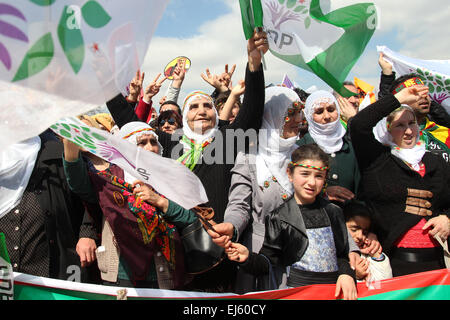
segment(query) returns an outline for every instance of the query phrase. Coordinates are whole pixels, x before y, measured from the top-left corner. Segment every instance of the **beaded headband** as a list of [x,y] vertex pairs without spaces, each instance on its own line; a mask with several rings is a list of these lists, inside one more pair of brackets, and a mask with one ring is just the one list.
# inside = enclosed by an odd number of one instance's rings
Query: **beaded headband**
[[422,79],[418,77],[414,77],[407,80],[400,84],[394,89],[393,94],[395,94],[406,88],[418,85],[424,85],[424,83]]
[[144,129],[137,130],[130,133],[123,137],[123,139],[126,139],[130,137],[135,134],[145,131],[156,131],[152,128],[142,128]]
[[320,171],[326,171],[330,168],[328,166],[322,167],[313,166],[309,165],[302,164],[294,162],[291,161],[290,164],[294,166],[297,166],[305,168],[312,169]]
[[186,105],[190,104],[192,98],[194,97],[198,98],[199,97],[203,97],[210,101],[212,104],[213,102],[211,96],[206,93],[205,93],[202,91],[194,91],[187,95],[184,101],[183,107],[183,111],[185,109]]

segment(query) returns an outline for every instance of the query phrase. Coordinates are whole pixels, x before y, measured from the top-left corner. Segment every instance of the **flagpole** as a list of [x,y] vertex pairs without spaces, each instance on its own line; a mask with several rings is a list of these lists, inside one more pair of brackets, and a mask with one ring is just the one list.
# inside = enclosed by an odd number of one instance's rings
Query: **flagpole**
[[[251,10],[251,18],[253,18],[253,22],[254,26],[256,24],[255,21],[254,14],[253,1],[251,0],[249,2]],[[262,59],[263,70],[267,71],[263,50],[260,50],[260,54]],[[256,27],[257,32],[262,32],[263,30],[264,29],[260,26],[258,27]]]
[[[260,53],[262,58],[262,62],[263,68],[266,72],[266,69],[267,71],[266,64],[264,56],[263,50],[260,50]],[[263,28],[261,27],[257,27],[258,32],[262,32],[263,30]],[[267,38],[266,41],[268,41]]]

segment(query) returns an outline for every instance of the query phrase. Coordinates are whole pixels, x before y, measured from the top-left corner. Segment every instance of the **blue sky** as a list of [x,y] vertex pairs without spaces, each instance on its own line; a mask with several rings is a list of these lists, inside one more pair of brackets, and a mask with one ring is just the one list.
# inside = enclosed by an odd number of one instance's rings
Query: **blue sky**
[[[238,65],[233,80],[242,78],[246,60],[245,39],[242,30],[237,0],[171,0],[154,35],[143,67],[150,78],[159,71],[173,58],[179,55],[186,55],[192,60],[192,66],[187,75],[181,97],[189,91],[198,89],[210,91],[212,90],[199,76],[207,67],[214,73],[221,73],[225,63]],[[433,7],[424,1],[390,0],[373,0],[379,11],[380,24],[363,54],[348,76],[347,80],[352,80],[356,76],[378,87],[380,70],[378,63],[377,45],[384,45],[405,55],[421,59],[448,59],[450,50],[448,22],[450,18],[450,8],[446,0],[433,0]],[[280,82],[285,73],[303,89],[315,86],[321,89],[330,89],[325,83],[313,74],[286,63],[276,58],[269,51],[266,55],[267,69],[266,74],[266,84]],[[332,0],[335,5],[347,5],[362,2],[357,0]]]

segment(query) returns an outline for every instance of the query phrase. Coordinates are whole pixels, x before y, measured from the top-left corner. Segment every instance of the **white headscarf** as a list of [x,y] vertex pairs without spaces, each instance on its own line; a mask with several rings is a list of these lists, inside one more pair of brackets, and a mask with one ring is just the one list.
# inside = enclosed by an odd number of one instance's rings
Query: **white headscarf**
[[36,162],[37,156],[41,146],[41,139],[37,136],[9,146],[0,153],[0,218],[2,217],[15,207],[20,201],[27,186]]
[[[135,122],[130,122],[121,127],[117,134],[121,138],[126,140],[135,145],[137,145],[137,138],[143,135],[148,134],[155,136],[158,142],[159,149],[159,155],[162,155],[163,149],[162,145],[158,141],[158,135],[156,134],[154,129],[150,127],[147,123],[139,121],[133,121]],[[137,180],[141,180],[124,170],[124,180],[129,183],[132,183]]]
[[[186,96],[183,106],[183,127],[182,129],[185,136],[190,139],[195,140],[196,143],[201,144],[209,139],[214,136],[217,131],[219,122],[219,116],[215,107],[213,100],[210,95],[200,91],[194,91]],[[191,130],[187,122],[187,114],[189,110],[189,106],[196,100],[201,98],[206,98],[211,104],[215,113],[216,119],[215,123],[215,127],[208,130],[204,133],[195,132]]]
[[[339,105],[335,97],[329,92],[322,90],[313,93],[307,98],[304,112],[306,120],[308,121],[308,130],[311,136],[320,148],[328,154],[330,154],[341,150],[343,143],[342,139],[346,132],[340,121],[340,112]],[[318,124],[313,119],[313,115],[315,111],[323,102],[335,104],[338,116],[336,121],[326,124]]]
[[293,192],[293,188],[286,171],[288,165],[293,151],[297,148],[296,142],[298,138],[297,136],[286,139],[282,138],[284,124],[288,109],[293,107],[293,103],[300,100],[297,94],[289,88],[276,86],[267,88],[265,92],[265,102],[263,119],[261,128],[259,132],[259,138],[258,153],[256,157],[256,168],[258,185],[264,186],[264,182],[274,176],[278,182],[290,196]]
[[[373,132],[376,139],[382,144],[391,148],[391,154],[399,158],[410,165],[414,170],[418,171],[420,168],[420,163],[426,151],[426,147],[424,142],[420,138],[419,129],[416,139],[416,143],[414,147],[409,149],[401,148],[397,145],[394,142],[388,128],[387,117],[385,117],[377,123],[377,125],[373,128]],[[397,112],[401,109],[408,110],[414,115],[414,119],[417,121],[415,114],[413,109],[407,105],[403,105],[393,112]]]

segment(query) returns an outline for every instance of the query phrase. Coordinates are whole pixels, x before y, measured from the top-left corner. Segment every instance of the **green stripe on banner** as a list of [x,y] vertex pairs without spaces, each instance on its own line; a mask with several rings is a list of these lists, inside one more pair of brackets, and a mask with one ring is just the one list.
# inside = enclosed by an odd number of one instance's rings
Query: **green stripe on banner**
[[[358,300],[450,300],[450,271],[442,269],[399,277],[380,281],[368,288],[365,283],[358,283]],[[251,293],[242,295],[227,293],[223,294],[200,292],[171,290],[126,288],[128,300],[202,300],[206,299],[223,300],[321,300],[335,300],[335,284],[324,284],[295,288]],[[14,274],[14,300],[117,300],[118,290],[124,288],[80,283],[39,277],[22,274]]]
[[361,298],[357,300],[450,300],[450,286],[446,285],[437,285],[421,288],[413,288],[409,289],[397,290]]

